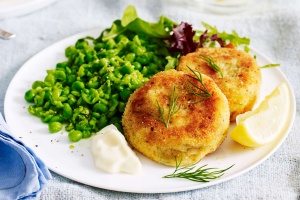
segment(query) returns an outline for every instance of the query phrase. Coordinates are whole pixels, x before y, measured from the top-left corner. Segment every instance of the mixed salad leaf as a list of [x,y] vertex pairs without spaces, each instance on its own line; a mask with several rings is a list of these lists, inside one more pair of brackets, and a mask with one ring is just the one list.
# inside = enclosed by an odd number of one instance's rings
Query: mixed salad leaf
[[113,38],[117,37],[125,31],[131,31],[135,33],[144,34],[148,35],[148,36],[165,40],[166,46],[170,53],[175,54],[185,55],[191,52],[193,52],[198,48],[210,46],[227,47],[235,48],[236,47],[244,46],[244,50],[248,52],[249,50],[250,39],[246,37],[240,37],[234,29],[232,32],[233,33],[221,32],[216,28],[206,23],[202,22],[202,24],[205,30],[194,30],[191,24],[186,22],[182,22],[179,24],[164,16],[161,16],[158,22],[154,23],[148,22],[138,17],[135,7],[130,5],[125,10],[122,19],[115,20],[112,25],[111,28],[104,30],[100,36],[97,40],[102,41],[106,41]]
[[170,33],[173,27],[173,26],[177,24],[170,19],[164,16],[161,16],[158,22],[154,23],[148,22],[138,17],[135,7],[130,5],[125,10],[122,19],[115,20],[112,25],[111,28],[107,29],[102,33],[98,39],[98,40],[102,40],[105,41],[109,39],[114,38],[121,34],[122,33],[127,30],[137,33],[143,33],[149,36],[151,36],[157,38],[166,39],[170,37]]
[[194,52],[198,46],[197,42],[194,41],[193,38],[196,32],[194,31],[193,30],[191,25],[186,22],[182,22],[179,26],[175,26],[173,29],[172,33],[169,38],[169,44],[168,48],[170,52],[179,52],[183,55],[185,55],[191,52]]
[[231,33],[221,32],[215,27],[213,27],[206,23],[202,22],[202,24],[206,31],[197,30],[193,30],[192,26],[186,22],[182,22],[181,24],[173,28],[172,33],[169,38],[169,45],[168,47],[171,52],[179,52],[183,55],[193,52],[198,48],[206,47],[210,46],[211,47],[227,47],[232,48],[244,46],[244,49],[247,53],[249,50],[250,39],[245,37],[240,37],[234,29]]

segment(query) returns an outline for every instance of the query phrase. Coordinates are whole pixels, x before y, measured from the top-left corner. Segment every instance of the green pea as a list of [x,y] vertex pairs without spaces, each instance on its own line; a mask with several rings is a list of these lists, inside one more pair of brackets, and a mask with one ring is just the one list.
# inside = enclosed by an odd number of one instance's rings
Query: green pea
[[93,118],[89,121],[89,125],[91,129],[91,131],[93,131],[98,130],[97,126],[98,120],[97,118],[91,117]]
[[148,66],[148,73],[154,74],[158,72],[158,66],[156,64],[152,63],[151,62]]
[[133,39],[133,41],[137,46],[141,46],[142,44],[141,43],[141,39],[140,41],[139,35],[135,35]]
[[68,97],[64,96],[61,96],[62,90],[60,89],[55,89],[53,92],[51,99],[51,103],[56,106],[56,107],[61,108],[63,107],[63,103],[61,103],[68,100]]
[[43,109],[48,110],[51,106],[51,105],[50,101],[48,101],[44,104]]
[[113,123],[120,122],[121,121],[121,117],[117,116],[115,116],[113,117],[109,120],[110,125],[111,124],[115,124]]
[[38,106],[43,106],[44,104],[44,91],[42,91],[40,95],[36,95],[34,99],[34,103]]
[[85,106],[87,104],[83,99],[81,96],[77,101],[76,104],[78,106]]
[[111,99],[108,104],[109,106],[109,111],[112,112],[110,111],[115,111],[119,103],[118,99]]
[[122,67],[121,66],[120,72],[124,74],[129,74],[133,72],[134,71],[134,67],[133,64],[132,66],[130,62],[126,61]]
[[105,94],[106,94],[110,95],[111,91],[111,86],[110,88],[111,84],[110,80],[107,80],[106,82],[102,84],[99,90],[102,90],[98,92],[100,93],[101,91]]
[[68,97],[68,104],[70,105],[74,105],[77,101],[76,97],[72,94],[69,94]]
[[54,76],[53,71],[49,70],[47,72],[48,74],[45,78],[44,80],[45,84],[50,85],[50,86],[54,85],[55,81],[55,77]]
[[42,122],[46,123],[50,122],[50,121],[53,117],[55,114],[55,112],[51,110],[47,111],[46,111],[42,113],[41,114],[41,118]]
[[99,64],[101,68],[104,68],[108,66],[109,62],[110,61],[106,58],[102,58],[99,60]]
[[100,79],[100,84],[102,85],[107,81],[108,77],[108,73],[106,72],[105,72]]
[[113,49],[114,48],[116,44],[114,40],[113,39],[109,39],[107,43],[106,44],[106,49]]
[[79,68],[80,67],[74,64],[71,69],[71,73],[69,74],[76,74]]
[[95,89],[99,87],[100,85],[100,83],[98,82],[89,82],[87,85],[88,88],[94,88]]
[[76,42],[75,47],[77,49],[84,49],[88,44],[88,42],[84,39],[80,39]]
[[70,66],[70,62],[66,61],[65,62],[57,63],[56,68],[57,69],[65,69]]
[[84,77],[82,76],[86,75],[87,71],[88,73],[88,68],[91,66],[87,64],[82,64],[79,68],[77,75],[80,77]]
[[81,96],[81,92],[77,91],[71,91],[71,94],[75,97],[80,97]]
[[62,89],[54,89],[52,92],[52,99],[57,100],[59,100],[60,96],[62,92]]
[[44,90],[45,94],[44,92],[44,98],[46,101],[50,100],[50,98],[52,95],[52,91],[48,89],[46,89]]
[[82,99],[87,103],[89,104],[93,104],[97,102],[99,98],[99,94],[96,89],[91,88],[90,90],[86,89],[82,90],[81,95]]
[[30,89],[32,90],[29,90],[26,92],[24,97],[27,102],[34,102],[34,99],[37,93],[36,92],[34,89]]
[[88,107],[82,107],[82,109],[81,113],[85,115],[89,115],[90,111]]
[[93,89],[99,88],[100,85],[99,80],[99,76],[94,76],[96,77],[91,78],[87,84],[87,87],[90,88],[95,88]]
[[128,89],[127,88],[123,89],[120,93],[120,97],[124,100],[126,101],[129,97],[131,93],[132,92]]
[[120,83],[121,80],[120,79],[118,76],[120,73],[109,73],[108,76],[108,80],[112,82],[112,83],[116,83],[116,84]]
[[55,115],[48,121],[51,122],[61,122],[61,124],[64,120],[63,116],[59,114],[60,115]]
[[48,128],[50,133],[55,133],[61,130],[62,130],[63,125],[59,122],[51,122],[48,124]]
[[32,89],[35,89],[39,87],[44,88],[45,87],[45,83],[41,81],[35,81],[32,85]]
[[119,91],[122,91],[124,88],[124,86],[122,85],[115,85],[115,89]]
[[143,54],[137,57],[136,56],[136,61],[142,64],[142,65],[146,65],[150,63],[151,63],[151,62],[153,58],[153,52],[147,52]]
[[117,109],[110,109],[112,110],[108,110],[110,111],[106,113],[106,117],[108,118],[115,117],[113,116],[117,113]]
[[70,123],[65,126],[65,130],[69,132],[74,129],[74,127],[72,123]]
[[71,59],[76,57],[78,53],[77,54],[77,49],[73,46],[68,46],[70,47],[66,48],[65,53],[66,57],[71,58]]
[[99,51],[104,48],[105,48],[105,44],[103,43],[96,43],[94,47],[95,51]]
[[90,138],[91,136],[91,132],[89,131],[82,131],[82,138]]
[[89,48],[85,48],[86,52],[86,56],[85,58],[87,62],[91,62],[99,58],[97,58],[97,53],[92,46],[86,46]]
[[36,112],[35,107],[37,106],[31,105],[28,107],[28,112],[33,115],[36,115]]
[[134,65],[134,69],[140,71],[141,71],[142,67],[142,65],[138,62],[133,62],[132,64]]
[[92,112],[92,116],[95,118],[99,119],[101,115],[101,114],[96,112]]
[[107,117],[105,115],[101,115],[101,116],[98,122],[98,128],[101,129],[105,127],[106,125],[107,127],[108,122]]
[[55,79],[64,80],[66,79],[66,75],[64,71],[56,70],[54,74]]
[[72,70],[68,67],[65,68],[65,72],[68,76],[69,75],[72,73]]
[[122,113],[123,113],[125,109],[125,105],[127,105],[123,102],[119,102],[118,107],[118,111]]
[[63,116],[68,119],[72,117],[73,113],[73,111],[71,107],[68,103],[64,103],[63,106],[64,104],[63,109]]
[[31,113],[31,114],[36,116],[41,117],[42,111],[43,113],[43,108],[42,107],[38,107],[35,105],[30,105],[28,108],[29,113]]
[[106,113],[108,110],[108,106],[102,103],[97,103],[93,106],[93,110],[98,112],[101,113]]
[[157,56],[155,54],[153,57],[153,62],[158,66],[163,69],[160,70],[164,70],[163,67],[163,65],[166,65],[164,63],[166,62]]
[[85,88],[85,87],[84,83],[79,81],[75,81],[72,85],[72,87],[71,85],[72,90],[79,91]]
[[84,131],[90,129],[88,127],[88,123],[84,124],[86,123],[81,123],[84,121],[80,121],[82,122],[76,124],[75,127],[76,125],[76,130]]
[[63,96],[67,96],[70,92],[70,88],[71,87],[67,86],[65,87],[64,87],[62,92],[61,95]]
[[120,65],[121,64],[117,61],[113,59],[110,60],[110,65],[116,68],[118,68]]
[[141,47],[136,47],[133,52],[138,56],[142,56],[146,51],[146,48],[144,47],[139,46]]
[[55,89],[61,89],[62,90],[64,88],[61,82],[60,81],[56,81],[53,86],[52,88]]
[[144,76],[145,75],[149,72],[148,71],[147,67],[144,66],[141,72]]
[[85,55],[83,53],[79,53],[77,57],[76,58],[74,63],[78,66],[80,66],[85,63]]
[[107,105],[108,105],[108,101],[106,99],[100,98],[99,97],[99,102],[104,104]]
[[81,138],[82,140],[83,135],[81,131],[75,130],[71,130],[68,135],[68,139],[69,137],[70,141],[75,142],[78,142]]
[[133,53],[129,53],[125,55],[125,60],[131,62],[131,63],[134,62],[136,55]]

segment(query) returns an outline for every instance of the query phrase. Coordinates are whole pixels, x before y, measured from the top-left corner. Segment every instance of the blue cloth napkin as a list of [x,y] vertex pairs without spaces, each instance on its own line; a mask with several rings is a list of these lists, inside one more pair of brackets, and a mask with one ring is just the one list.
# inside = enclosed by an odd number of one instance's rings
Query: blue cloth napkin
[[45,165],[34,153],[31,149],[27,147],[21,142],[15,139],[9,135],[9,130],[0,112],[0,199],[3,200],[25,199],[30,198],[37,197],[45,186],[48,181],[52,178],[51,174]]

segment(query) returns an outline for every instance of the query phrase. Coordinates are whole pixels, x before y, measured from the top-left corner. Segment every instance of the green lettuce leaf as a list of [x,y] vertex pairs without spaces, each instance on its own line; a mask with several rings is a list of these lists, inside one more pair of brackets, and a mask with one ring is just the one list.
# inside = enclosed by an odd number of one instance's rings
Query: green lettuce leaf
[[122,18],[123,19],[114,21],[111,27],[111,28],[104,30],[100,36],[97,40],[101,40],[105,41],[109,39],[114,38],[121,34],[122,33],[127,30],[132,31],[138,33],[143,33],[153,37],[158,38],[166,39],[170,37],[170,33],[173,27],[176,23],[174,22],[170,19],[162,15],[157,23],[153,23],[145,21],[138,17],[136,10],[134,6],[130,5],[125,10]]

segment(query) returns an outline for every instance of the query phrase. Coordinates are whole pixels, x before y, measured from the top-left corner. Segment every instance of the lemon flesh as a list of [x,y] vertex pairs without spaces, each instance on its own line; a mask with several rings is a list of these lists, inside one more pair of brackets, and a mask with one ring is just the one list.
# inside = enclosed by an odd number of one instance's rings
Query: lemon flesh
[[282,82],[265,98],[255,110],[249,111],[243,114],[238,115],[236,119],[237,125],[230,134],[230,137],[235,141],[245,146],[250,147],[255,147],[263,145],[269,143],[273,141],[284,131],[285,125],[287,120],[290,107],[290,99],[289,90],[286,82]]

